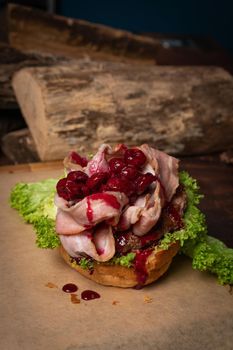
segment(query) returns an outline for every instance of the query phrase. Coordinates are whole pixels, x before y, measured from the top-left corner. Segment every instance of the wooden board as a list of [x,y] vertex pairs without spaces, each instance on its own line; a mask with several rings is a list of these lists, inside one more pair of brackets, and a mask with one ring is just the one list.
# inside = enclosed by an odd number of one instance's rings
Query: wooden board
[[64,57],[41,54],[42,53],[25,52],[16,49],[0,41],[0,109],[11,109],[18,108],[18,106],[13,90],[11,83],[12,75],[18,70],[24,67],[39,66],[49,66],[53,65],[57,63],[66,62],[70,60]]
[[[0,301],[0,348],[10,350],[24,349],[91,350],[123,349],[132,350],[188,349],[197,350],[202,349],[211,350],[216,349],[231,350],[233,341],[233,297],[228,286],[219,286],[214,276],[193,270],[189,259],[179,256],[174,261],[168,273],[158,282],[141,290],[115,288],[99,286],[79,275],[65,264],[56,251],[38,249],[35,245],[35,236],[31,226],[24,223],[16,211],[10,208],[8,204],[10,188],[17,182],[22,181],[26,182],[61,176],[63,172],[58,163],[42,164],[1,168],[0,177],[2,209],[0,213],[1,230],[0,239],[0,274],[1,278]],[[70,296],[62,291],[62,286],[70,281],[79,285],[78,298],[83,290],[91,289],[101,294],[101,298],[90,301],[81,301],[79,305],[71,303]],[[212,164],[195,166],[194,163],[187,161],[184,166],[205,179],[214,180]],[[221,190],[214,193],[208,190],[213,196],[209,204],[223,198]],[[225,170],[230,168],[222,168],[218,175],[230,179],[231,173]],[[52,283],[58,287],[50,288],[45,285]],[[219,208],[219,216],[224,212]]]
[[169,153],[182,155],[203,154],[223,150],[233,145],[232,135],[233,125],[232,113],[233,107],[233,78],[229,73],[218,67],[184,67],[146,66],[94,61],[77,60],[71,64],[53,66],[48,68],[42,67],[24,68],[15,74],[13,80],[13,87],[22,112],[33,136],[40,160],[52,160],[64,157],[70,149],[75,149],[79,152],[94,152],[101,143],[127,143],[131,145],[148,143]]

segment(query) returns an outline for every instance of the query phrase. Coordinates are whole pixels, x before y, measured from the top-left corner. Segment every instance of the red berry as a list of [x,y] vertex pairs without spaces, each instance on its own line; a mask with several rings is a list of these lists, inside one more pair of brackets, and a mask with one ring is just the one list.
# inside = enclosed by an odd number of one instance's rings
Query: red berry
[[135,179],[139,176],[139,172],[138,171],[134,166],[130,165],[126,166],[121,170],[121,175],[125,177],[130,180],[134,180]]
[[109,174],[106,172],[99,172],[94,174],[87,180],[86,185],[92,192],[95,192],[99,190],[101,185],[105,183],[106,183],[107,179],[109,178]]
[[131,196],[134,192],[134,188],[133,183],[132,183],[127,179],[123,177],[113,177],[109,179],[106,186],[106,190],[124,192],[127,196]]
[[70,198],[70,197],[69,193],[66,187],[67,178],[63,178],[59,180],[56,186],[57,192],[59,196],[66,200],[69,200]]
[[85,183],[87,181],[88,177],[88,175],[81,171],[71,171],[67,176],[67,180],[75,182],[80,182]]
[[66,183],[66,188],[69,193],[70,197],[71,200],[77,198],[83,198],[83,194],[82,187],[83,185],[80,183],[76,183],[68,180]]
[[136,190],[137,188],[137,193],[140,194],[144,192],[149,186],[152,182],[156,180],[155,176],[154,175],[150,173],[145,173],[147,174],[141,174],[137,179],[135,182]]
[[146,161],[146,157],[142,151],[138,149],[134,148],[136,149],[130,149],[126,150],[124,157],[125,162],[130,165],[132,165],[138,168],[139,168],[144,165],[144,164]]
[[87,160],[86,158],[82,157],[77,153],[73,151],[72,153],[71,151],[70,157],[73,163],[81,165],[83,167],[87,166],[88,161]]
[[111,160],[110,158],[109,165],[110,171],[115,174],[116,174],[120,173],[123,168],[125,165],[124,161],[120,158],[112,158]]
[[81,189],[82,189],[83,196],[85,197],[89,195],[90,193],[90,191],[88,187],[86,187],[88,186],[84,184],[84,186],[83,184]]

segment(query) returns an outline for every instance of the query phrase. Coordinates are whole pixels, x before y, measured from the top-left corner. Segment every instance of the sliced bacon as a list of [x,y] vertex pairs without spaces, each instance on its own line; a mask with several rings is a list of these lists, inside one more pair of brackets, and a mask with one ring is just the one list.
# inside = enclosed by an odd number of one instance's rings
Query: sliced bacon
[[128,200],[127,196],[123,193],[119,192],[113,192],[109,191],[107,192],[94,194],[86,197],[82,200],[69,208],[66,201],[57,196],[55,198],[55,203],[59,209],[57,213],[56,222],[56,233],[61,234],[69,235],[78,234],[82,232],[88,228],[92,227],[101,222],[111,220],[111,224],[114,226],[118,223],[121,212],[123,206],[127,204]]
[[96,260],[96,261],[103,262],[107,261],[113,257],[115,253],[115,242],[112,231],[112,226],[104,224],[97,227],[93,230],[87,230],[77,235],[60,235],[60,239],[63,246],[70,256],[77,257],[83,254],[86,254]]
[[139,147],[147,157],[148,161],[155,170],[157,166],[156,174],[159,174],[159,178],[163,187],[164,187],[166,195],[166,199],[169,203],[175,193],[177,188],[179,184],[178,170],[179,160],[163,152],[150,147],[146,144]]
[[148,200],[150,196],[149,194],[140,195],[136,200],[134,204],[127,207],[126,208],[123,212],[120,218],[117,228],[121,231],[129,229],[131,225],[135,224],[139,219],[142,211],[148,201]]
[[135,205],[130,205],[132,206],[127,207],[125,211],[122,214],[120,218],[120,220],[118,224],[117,229],[121,231],[124,231],[130,228],[131,225],[136,223],[139,219],[142,209],[143,208]]
[[163,195],[161,190],[161,186],[159,182],[158,181],[154,192],[155,193],[152,193],[149,199],[146,204],[142,209],[139,220],[133,226],[132,230],[135,235],[142,236],[149,232],[152,228],[154,226],[155,226],[158,221],[160,217],[163,203]]
[[109,145],[105,144],[102,144],[99,148],[95,156],[89,161],[85,171],[88,176],[90,176],[96,173],[101,172],[108,172],[109,170],[108,161],[107,163],[106,157],[106,153],[112,151],[112,149]]

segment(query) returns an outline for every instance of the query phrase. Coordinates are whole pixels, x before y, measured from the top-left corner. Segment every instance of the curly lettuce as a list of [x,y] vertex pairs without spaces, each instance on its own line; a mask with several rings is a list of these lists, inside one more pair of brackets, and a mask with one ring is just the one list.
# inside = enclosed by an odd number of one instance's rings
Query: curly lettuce
[[212,273],[217,275],[220,284],[233,284],[233,249],[227,247],[224,243],[217,239],[211,236],[207,236],[205,241],[197,243],[191,251],[189,248],[189,255],[192,259],[192,264],[193,268],[202,271],[208,271]]
[[53,179],[49,179],[34,183],[17,183],[11,192],[10,201],[11,207],[17,209],[18,211],[25,221],[33,225],[36,233],[36,243],[39,248],[54,248],[60,246],[60,241],[55,231],[55,223],[56,209],[54,203],[54,198],[57,180]]

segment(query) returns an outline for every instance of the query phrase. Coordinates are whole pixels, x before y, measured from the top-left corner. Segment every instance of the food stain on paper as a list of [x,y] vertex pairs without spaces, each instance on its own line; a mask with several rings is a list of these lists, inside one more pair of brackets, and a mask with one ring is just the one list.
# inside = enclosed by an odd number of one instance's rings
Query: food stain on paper
[[46,287],[51,288],[57,288],[59,287],[55,284],[51,282],[47,282],[49,283],[45,284]]
[[72,294],[70,294],[71,298],[71,302],[74,304],[80,304],[80,300],[77,295],[77,294],[70,293]]
[[148,296],[144,296],[144,303],[151,303],[153,299],[152,298]]

